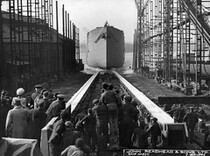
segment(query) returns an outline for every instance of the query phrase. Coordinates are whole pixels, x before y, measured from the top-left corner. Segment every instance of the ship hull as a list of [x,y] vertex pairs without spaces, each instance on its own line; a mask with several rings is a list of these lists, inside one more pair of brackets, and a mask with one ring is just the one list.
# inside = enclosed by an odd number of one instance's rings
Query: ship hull
[[91,31],[87,34],[87,55],[86,59],[87,63],[88,66],[98,68],[105,69],[118,68],[123,66],[125,53],[124,52],[124,32],[111,26],[105,26],[103,27],[99,27]]

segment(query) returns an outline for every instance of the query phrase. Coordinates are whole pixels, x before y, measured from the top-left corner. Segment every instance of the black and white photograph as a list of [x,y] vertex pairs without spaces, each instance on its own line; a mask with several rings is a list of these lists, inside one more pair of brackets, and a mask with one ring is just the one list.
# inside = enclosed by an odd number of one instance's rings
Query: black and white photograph
[[210,156],[210,20],[210,0],[0,0],[0,156]]

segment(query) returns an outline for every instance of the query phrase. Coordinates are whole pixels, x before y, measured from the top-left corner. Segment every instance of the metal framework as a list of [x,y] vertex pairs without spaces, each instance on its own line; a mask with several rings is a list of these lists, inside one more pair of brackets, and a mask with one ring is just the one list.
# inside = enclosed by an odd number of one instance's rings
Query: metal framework
[[210,10],[210,1],[202,0],[160,0],[135,0],[138,12],[137,23],[137,28],[134,40],[134,61],[133,68],[137,71],[141,71],[141,74],[152,76],[161,77],[167,82],[171,82],[171,80],[176,80],[177,85],[181,84],[186,88],[193,83],[194,83],[196,89],[194,95],[199,93],[201,84],[205,81],[210,85],[210,81],[209,77],[210,73],[210,53],[209,49],[210,43],[210,24],[209,20]]
[[[64,9],[64,5],[62,12],[59,13],[59,9],[58,1],[52,0],[1,0],[0,15],[0,40],[1,56],[0,63],[1,67],[0,74],[0,89],[14,90],[18,87],[23,87],[26,89],[31,89],[34,84],[46,81],[53,77],[58,76],[71,70],[75,70],[73,66],[63,66],[65,63],[63,57],[71,50],[72,56],[75,56],[76,48],[78,53],[79,46],[78,42],[79,38],[72,37],[72,32],[77,31],[77,37],[79,33],[77,26],[72,27],[72,22],[70,21],[69,14]],[[75,62],[75,58],[65,58],[67,62]],[[63,24],[59,24],[61,20],[63,20]],[[59,31],[62,27],[63,32]],[[62,16],[60,20],[60,15]]]

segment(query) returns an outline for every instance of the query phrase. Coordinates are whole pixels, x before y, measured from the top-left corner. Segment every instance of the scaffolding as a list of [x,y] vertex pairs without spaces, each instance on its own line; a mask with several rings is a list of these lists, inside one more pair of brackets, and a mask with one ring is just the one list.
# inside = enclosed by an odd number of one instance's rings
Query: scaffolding
[[210,74],[210,52],[209,48],[210,44],[210,24],[209,20],[210,10],[210,1],[200,0],[190,0],[186,1],[182,0],[135,0],[138,13],[137,22],[137,30],[135,31],[134,46],[134,61],[133,68],[141,73],[150,77],[160,77],[170,84],[173,79],[178,85],[181,84],[186,88],[193,83],[196,89],[194,94],[198,94],[204,79],[209,86],[210,82],[209,76]]
[[[76,26],[72,27],[72,23],[70,20],[69,14],[64,9],[64,4],[62,12],[59,12],[59,6],[58,1],[52,0],[4,0],[0,2],[1,5],[0,10],[0,40],[1,56],[0,63],[1,67],[0,72],[0,88],[14,91],[18,87],[22,87],[29,91],[36,83],[41,83],[47,81],[52,78],[58,77],[65,73],[69,72],[75,68],[75,63],[76,57],[74,57],[76,52],[75,47],[79,50],[78,43],[79,41],[72,37],[72,32],[77,31],[77,36],[79,36],[78,28]],[[64,66],[67,62],[70,66]],[[64,56],[69,56],[63,60]],[[61,27],[64,31],[60,32]],[[59,23],[63,20],[62,24]],[[61,14],[61,19],[59,18]]]

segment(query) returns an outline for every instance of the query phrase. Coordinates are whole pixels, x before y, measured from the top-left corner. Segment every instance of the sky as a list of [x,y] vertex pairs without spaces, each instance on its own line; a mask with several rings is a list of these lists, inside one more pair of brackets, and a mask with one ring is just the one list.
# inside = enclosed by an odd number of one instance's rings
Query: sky
[[129,43],[133,43],[133,37],[135,26],[136,28],[137,10],[135,4],[135,0],[59,0],[58,2],[60,8],[60,5],[64,4],[65,6],[65,10],[70,14],[70,18],[80,30],[80,42],[85,43],[87,39],[86,38],[87,32],[97,27],[103,26],[107,20],[109,24],[109,25],[113,26],[119,29],[124,31],[125,41]]
[[[82,43],[86,43],[87,39],[87,32],[97,27],[100,27],[104,25],[107,20],[109,24],[109,25],[113,26],[123,31],[124,31],[125,41],[127,43],[133,43],[134,28],[135,29],[136,28],[137,10],[135,4],[135,0],[57,0],[58,2],[59,14],[62,15],[62,7],[63,3],[66,11],[68,12],[70,16],[70,20],[79,28],[80,32],[80,42]],[[3,5],[2,5],[5,10],[9,10],[8,8],[9,4],[8,1],[3,1]],[[62,27],[61,29],[62,21],[62,17],[60,17],[59,24],[59,32],[62,32]],[[22,0],[24,5],[26,5],[26,0]],[[53,0],[54,5],[56,0]],[[54,26],[55,24],[57,22],[54,22]],[[54,9],[54,13],[55,15],[55,11]],[[54,14],[54,18],[56,17]],[[26,12],[23,13],[26,14]]]

